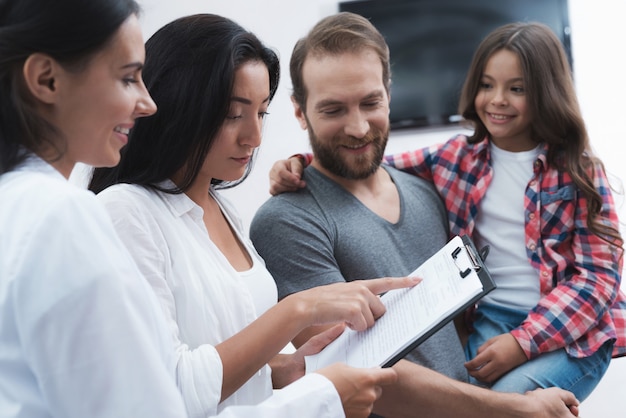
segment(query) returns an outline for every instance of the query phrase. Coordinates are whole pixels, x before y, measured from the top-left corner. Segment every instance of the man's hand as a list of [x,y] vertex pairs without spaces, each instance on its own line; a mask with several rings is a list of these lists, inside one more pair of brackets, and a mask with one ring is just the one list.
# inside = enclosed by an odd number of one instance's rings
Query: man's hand
[[526,393],[524,396],[528,401],[528,411],[524,416],[536,418],[558,418],[578,417],[579,413],[579,402],[572,393],[558,388],[550,388],[546,389],[537,389]]

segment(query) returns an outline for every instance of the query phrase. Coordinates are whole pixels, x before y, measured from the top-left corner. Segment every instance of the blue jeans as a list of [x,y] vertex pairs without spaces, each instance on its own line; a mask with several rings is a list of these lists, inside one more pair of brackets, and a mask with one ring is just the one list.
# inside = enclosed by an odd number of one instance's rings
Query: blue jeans
[[[591,393],[605,373],[611,360],[613,342],[609,341],[590,357],[580,358],[569,357],[564,349],[548,352],[526,362],[507,373],[491,385],[491,389],[501,392],[514,392],[521,393],[538,388],[558,387],[570,391],[575,394],[578,400],[582,402]],[[474,330],[469,336],[465,349],[465,353],[468,360],[474,358],[479,347],[489,339],[495,336],[509,332],[520,324],[526,317],[528,312],[495,305],[487,305],[481,304],[475,312]],[[479,385],[486,385],[470,376],[470,382]]]

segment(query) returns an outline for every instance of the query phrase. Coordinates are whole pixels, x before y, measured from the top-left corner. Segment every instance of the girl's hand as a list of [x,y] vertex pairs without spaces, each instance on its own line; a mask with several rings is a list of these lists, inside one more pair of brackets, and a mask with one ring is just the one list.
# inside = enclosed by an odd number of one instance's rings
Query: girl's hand
[[465,363],[465,366],[471,376],[482,382],[492,383],[509,371],[522,364],[528,360],[522,349],[513,336],[509,332],[492,338],[486,341],[478,350],[475,358]]
[[297,190],[306,186],[306,184],[302,179],[302,175],[304,166],[300,158],[293,156],[288,159],[275,162],[270,171],[270,193],[273,195],[277,195],[286,192],[292,192]]

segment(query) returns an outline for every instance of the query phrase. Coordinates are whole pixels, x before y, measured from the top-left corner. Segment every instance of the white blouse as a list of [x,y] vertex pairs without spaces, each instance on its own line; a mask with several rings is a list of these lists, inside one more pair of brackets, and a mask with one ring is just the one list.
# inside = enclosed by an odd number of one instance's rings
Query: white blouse
[[14,171],[0,175],[0,416],[19,418],[63,417],[67,418],[104,417],[184,417],[185,408],[176,387],[172,372],[176,359],[159,304],[115,233],[106,213],[93,195],[70,184],[59,172],[39,158],[32,156]]
[[[176,195],[152,191],[136,185],[120,184],[109,188],[98,195],[106,207],[120,236],[159,299],[168,319],[178,359],[176,370],[178,384],[191,417],[203,417],[217,413],[230,405],[254,405],[272,396],[271,369],[266,365],[243,386],[223,402],[219,403],[222,384],[222,364],[214,346],[237,333],[275,303],[277,299],[276,286],[262,260],[249,241],[242,233],[242,226],[232,206],[216,192],[211,192],[252,259],[254,267],[246,272],[238,273],[210,239],[204,223],[202,209],[185,194]],[[300,383],[287,388],[292,393],[288,396],[273,396],[278,405],[268,416],[287,417],[298,411],[299,417],[344,416],[338,395],[329,380],[320,386],[319,376],[305,376],[305,380],[318,381],[312,386]],[[256,409],[253,416],[260,416],[261,411]],[[164,187],[174,186],[171,182],[165,182]],[[304,404],[302,397],[312,397]]]

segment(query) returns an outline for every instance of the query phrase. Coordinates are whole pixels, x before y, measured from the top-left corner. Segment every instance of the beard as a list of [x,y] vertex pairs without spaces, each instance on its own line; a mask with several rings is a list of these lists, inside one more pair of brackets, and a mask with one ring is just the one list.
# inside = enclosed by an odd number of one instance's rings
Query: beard
[[[389,134],[389,127],[385,130],[375,129],[371,129],[365,137],[359,139],[352,137],[334,137],[329,141],[321,141],[314,132],[310,124],[307,119],[309,138],[313,154],[320,165],[331,173],[339,177],[352,180],[358,180],[367,178],[376,172],[382,161]],[[367,144],[371,144],[371,151],[357,156],[349,156],[345,157],[338,149],[342,146],[363,146]]]

